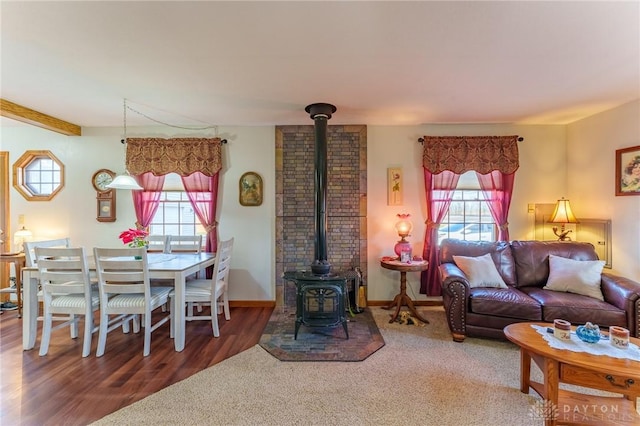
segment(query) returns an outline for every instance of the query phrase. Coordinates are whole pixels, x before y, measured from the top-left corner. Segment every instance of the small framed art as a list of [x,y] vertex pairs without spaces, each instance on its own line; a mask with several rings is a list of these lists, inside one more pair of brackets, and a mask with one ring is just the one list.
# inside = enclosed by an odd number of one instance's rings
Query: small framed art
[[615,178],[616,196],[636,195],[640,195],[640,146],[630,147],[616,150],[616,176]]
[[402,192],[403,188],[402,177],[402,168],[388,168],[388,205],[393,206],[402,205],[403,201]]
[[262,204],[263,198],[263,184],[261,176],[255,172],[246,172],[241,177],[239,181],[239,201],[242,206],[258,206]]

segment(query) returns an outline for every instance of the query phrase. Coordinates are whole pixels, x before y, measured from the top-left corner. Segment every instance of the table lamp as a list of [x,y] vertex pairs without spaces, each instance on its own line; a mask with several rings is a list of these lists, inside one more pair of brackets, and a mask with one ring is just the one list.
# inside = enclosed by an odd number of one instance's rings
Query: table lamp
[[397,216],[400,220],[394,225],[398,233],[401,238],[394,246],[394,250],[397,256],[402,259],[402,252],[408,253],[409,260],[411,257],[411,245],[405,238],[410,235],[412,228],[412,224],[410,220],[409,221],[410,214],[397,214]]
[[557,225],[552,228],[555,235],[559,237],[558,241],[569,241],[572,239],[567,235],[573,231],[571,230],[565,230],[565,224],[570,223],[579,223],[572,211],[569,200],[562,199],[558,200],[554,210],[549,220],[550,223],[557,223],[561,224],[559,233]]
[[23,225],[22,228],[15,232],[13,240],[15,252],[20,252],[21,254],[24,250],[24,241],[30,241],[32,236],[32,232],[24,227]]

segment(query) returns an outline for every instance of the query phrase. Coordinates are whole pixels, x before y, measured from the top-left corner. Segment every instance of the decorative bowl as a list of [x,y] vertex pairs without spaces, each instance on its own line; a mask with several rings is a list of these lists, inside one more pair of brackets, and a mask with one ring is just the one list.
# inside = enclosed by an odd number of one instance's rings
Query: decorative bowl
[[582,325],[577,327],[576,331],[576,335],[577,335],[579,339],[587,343],[597,343],[600,339],[600,331],[598,326],[590,323],[586,323],[588,324]]

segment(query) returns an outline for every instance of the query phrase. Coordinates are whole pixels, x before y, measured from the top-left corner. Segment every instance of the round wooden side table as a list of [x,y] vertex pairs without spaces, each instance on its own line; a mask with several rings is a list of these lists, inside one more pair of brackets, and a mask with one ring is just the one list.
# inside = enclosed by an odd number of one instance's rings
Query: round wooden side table
[[402,306],[407,306],[409,310],[416,318],[425,323],[429,323],[429,321],[422,317],[416,310],[412,300],[406,293],[406,272],[420,272],[426,270],[428,267],[428,261],[411,261],[411,263],[401,262],[397,260],[387,260],[381,259],[380,264],[383,268],[400,272],[400,291],[389,305],[382,307],[384,309],[392,309],[395,305],[395,311],[390,320],[389,323],[393,323],[397,318]]

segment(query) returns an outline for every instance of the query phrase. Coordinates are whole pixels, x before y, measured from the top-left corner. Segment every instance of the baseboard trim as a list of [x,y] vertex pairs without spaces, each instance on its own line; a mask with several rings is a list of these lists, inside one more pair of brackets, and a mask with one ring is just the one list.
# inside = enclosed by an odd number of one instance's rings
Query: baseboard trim
[[[258,300],[237,300],[233,301],[229,301],[230,307],[255,308],[273,308],[277,305],[275,301]],[[443,306],[443,300],[420,300],[413,302],[415,306]],[[389,305],[393,301],[389,300],[371,300],[367,301],[367,306],[385,306]]]
[[[417,301],[413,301],[414,306],[443,306],[443,300],[421,300]],[[368,300],[367,303],[368,306],[386,306],[391,304],[392,300]]]
[[238,300],[234,301],[229,301],[230,308],[231,307],[256,308],[272,308],[276,306],[276,301],[258,300],[244,300],[246,301]]

